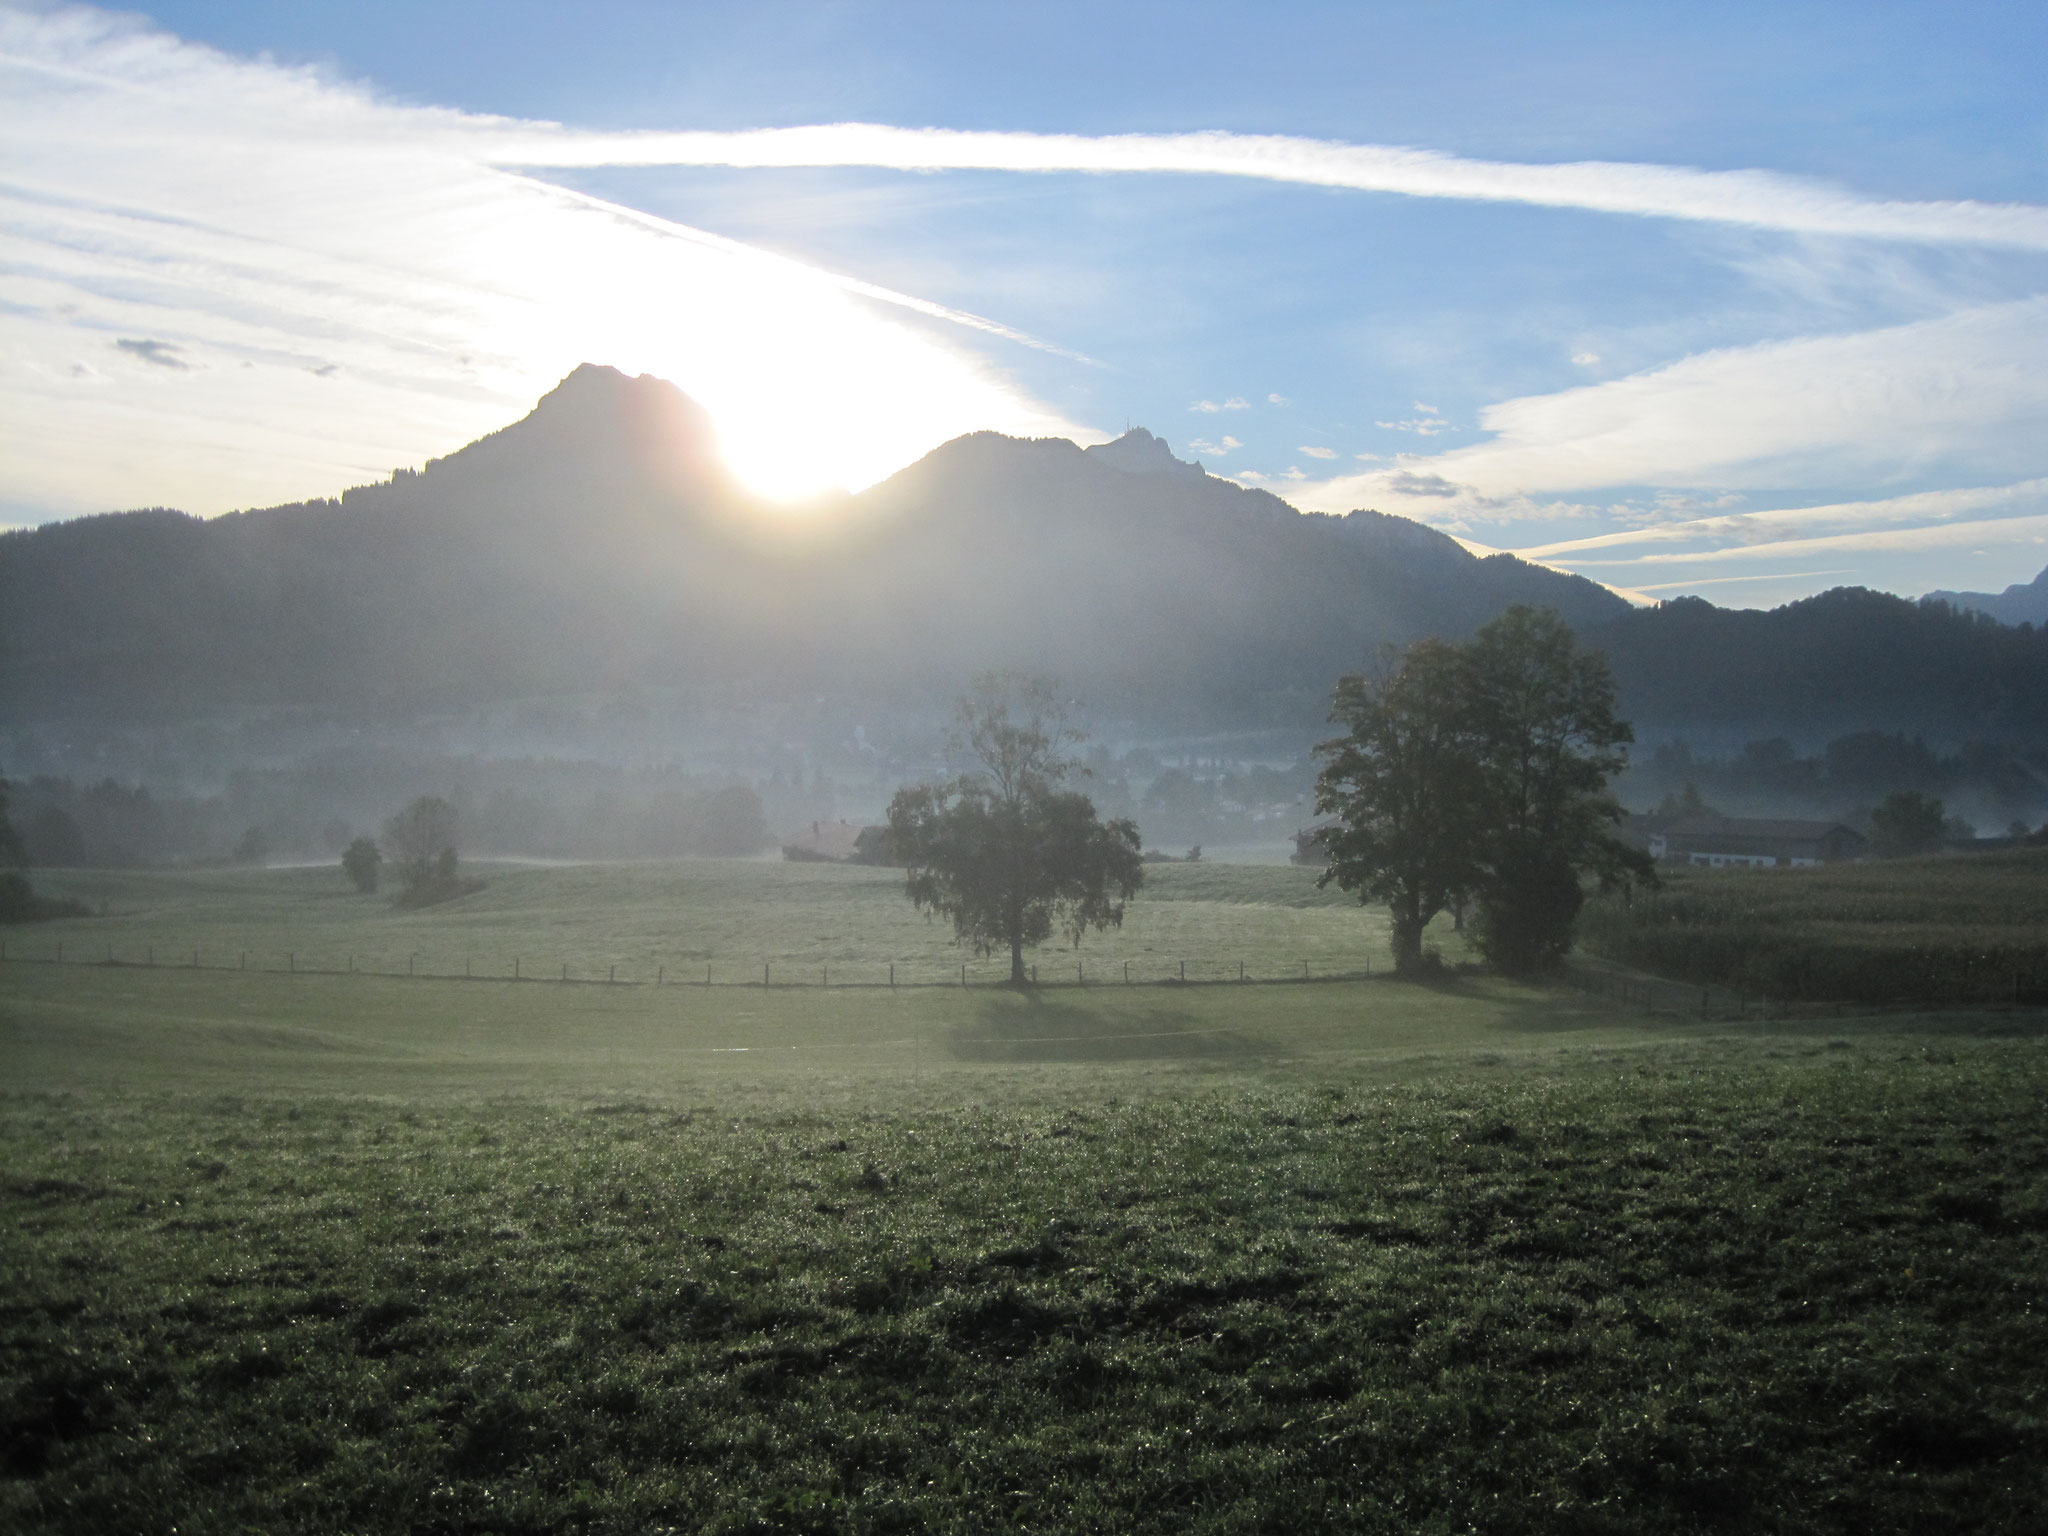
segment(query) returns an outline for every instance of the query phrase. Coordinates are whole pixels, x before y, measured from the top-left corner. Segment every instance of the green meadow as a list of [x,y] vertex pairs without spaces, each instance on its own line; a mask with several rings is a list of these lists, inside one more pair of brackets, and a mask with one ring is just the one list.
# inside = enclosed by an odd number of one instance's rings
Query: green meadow
[[[887,984],[892,964],[899,984],[958,982],[964,962],[969,982],[1005,980],[1008,959],[985,960],[952,945],[950,928],[919,915],[902,896],[902,873],[882,868],[761,861],[699,859],[626,864],[544,867],[483,864],[465,867],[488,882],[477,894],[418,912],[399,911],[385,895],[358,895],[334,866],[272,870],[39,872],[38,889],[81,898],[105,915],[16,929],[8,940],[14,954],[52,955],[64,943],[67,958],[232,967],[346,969],[511,975],[597,979],[702,981],[708,967],[715,983],[758,982],[766,963],[772,981]],[[1224,978],[1360,972],[1385,962],[1385,918],[1335,889],[1318,890],[1314,870],[1287,866],[1156,865],[1121,929],[1091,936],[1079,952],[1051,946],[1034,955],[1044,981],[1121,979],[1128,964],[1133,980]]]
[[[1262,1531],[2038,1531],[2048,1478],[2048,1018],[2031,1008],[1760,1019],[1676,1015],[1454,969],[1429,986],[1372,978],[1286,980],[1289,970],[1360,971],[1378,920],[1287,870],[1173,867],[1085,960],[1214,954],[1204,985],[958,986],[958,953],[902,903],[887,872],[706,864],[500,871],[468,902],[405,917],[315,871],[67,878],[111,915],[65,924],[68,944],[202,948],[202,966],[44,962],[56,926],[10,932],[0,988],[0,1528],[35,1532]],[[581,972],[765,936],[792,968],[899,962],[954,985],[605,985],[365,974],[367,956],[460,956],[474,937],[574,954]],[[285,953],[358,958],[357,975],[206,967],[266,938]]]

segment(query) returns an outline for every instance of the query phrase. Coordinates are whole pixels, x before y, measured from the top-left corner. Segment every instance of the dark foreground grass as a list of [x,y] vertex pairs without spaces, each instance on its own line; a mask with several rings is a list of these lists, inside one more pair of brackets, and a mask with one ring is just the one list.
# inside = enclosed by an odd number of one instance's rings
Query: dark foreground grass
[[1572,1051],[1517,1075],[1248,1081],[1120,1097],[1115,1077],[914,1084],[723,1082],[715,1098],[564,1103],[26,1094],[5,1102],[0,1228],[0,1529],[79,1532],[380,1531],[2040,1531],[2048,1497],[2048,1048],[2038,1034],[1894,1033]]

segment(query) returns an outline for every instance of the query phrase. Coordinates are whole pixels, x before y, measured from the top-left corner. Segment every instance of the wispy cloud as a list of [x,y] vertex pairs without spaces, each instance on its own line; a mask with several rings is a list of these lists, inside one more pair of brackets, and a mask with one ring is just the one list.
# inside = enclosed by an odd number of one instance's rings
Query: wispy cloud
[[1605,560],[1572,559],[1561,563],[1576,569],[1610,569],[1709,564],[1732,560],[1797,558],[1805,555],[1830,552],[1908,552],[1991,545],[2039,545],[2048,534],[2048,514],[1940,524],[1903,529],[1865,530],[1821,537],[1782,540],[1766,544],[1688,550]]
[[682,165],[746,167],[873,167],[915,171],[959,169],[1220,175],[1422,197],[1533,204],[1811,233],[1921,242],[1988,244],[2048,250],[2048,208],[2030,204],[1872,199],[1823,182],[1756,170],[1720,171],[1620,162],[1526,164],[1472,159],[1427,149],[1215,131],[1105,136],[968,131],[855,123],[726,132],[585,132],[551,125],[470,120],[459,127],[478,142],[474,152],[503,164],[539,167]]
[[1740,545],[1781,545],[1787,539],[1828,527],[1869,529],[1872,525],[1950,521],[1965,514],[2009,506],[2048,505],[2048,477],[2003,486],[1944,489],[1890,498],[1760,510],[1662,523],[1515,550],[1526,559],[1551,559],[1590,551],[1650,544],[1698,544],[1709,541]]
[[1420,413],[1418,417],[1397,421],[1379,420],[1374,424],[1383,429],[1405,432],[1427,437],[1439,435],[1452,429],[1450,423],[1443,418],[1436,407],[1419,401],[1414,403],[1414,409]]
[[1241,397],[1231,397],[1221,402],[1206,400],[1199,400],[1190,405],[1189,410],[1196,413],[1213,414],[1229,411],[1240,411],[1249,409],[1249,402]]
[[1321,460],[1332,460],[1338,457],[1337,450],[1325,447],[1312,445],[1300,445],[1297,451],[1311,458]]
[[1221,458],[1243,446],[1239,440],[1231,436],[1224,435],[1219,442],[1212,442],[1205,439],[1192,439],[1189,444],[1190,449],[1200,454],[1214,458]]
[[1683,581],[1637,585],[1633,590],[1649,593],[1682,589],[1688,591],[1699,587],[1777,581],[1808,582],[1829,577],[1855,574],[1853,567],[1843,567],[1834,569],[1766,573],[1719,577],[1697,578]]
[[310,71],[222,55],[129,19],[83,9],[0,12],[0,253],[11,287],[0,321],[0,448],[10,505],[53,513],[172,501],[202,512],[333,491],[451,449],[515,416],[580,361],[669,377],[707,406],[739,471],[777,492],[878,479],[950,436],[985,427],[1028,435],[1089,435],[1031,398],[962,341],[1047,345],[1008,326],[505,170],[485,148],[518,124],[394,103]]
[[190,371],[192,366],[183,356],[184,349],[171,343],[155,339],[119,338],[113,344],[116,349],[144,363],[183,372]]

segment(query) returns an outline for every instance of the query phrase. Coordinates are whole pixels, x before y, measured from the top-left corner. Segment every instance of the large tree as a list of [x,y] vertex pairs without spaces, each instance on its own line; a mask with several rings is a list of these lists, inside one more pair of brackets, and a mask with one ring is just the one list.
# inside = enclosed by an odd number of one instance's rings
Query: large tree
[[1101,821],[1087,795],[1063,786],[1080,771],[1064,750],[1082,738],[1069,725],[1050,682],[1011,674],[984,674],[961,705],[954,749],[979,765],[945,784],[904,787],[893,799],[888,814],[892,851],[907,870],[906,894],[920,909],[951,919],[958,939],[985,955],[1009,949],[1013,985],[1026,982],[1023,949],[1059,933],[1077,945],[1085,931],[1120,925],[1126,901],[1140,888],[1144,874],[1137,828],[1130,820]]
[[1318,809],[1339,819],[1325,839],[1330,861],[1323,879],[1390,906],[1396,968],[1410,971],[1422,963],[1421,936],[1431,918],[1462,897],[1477,900],[1479,948],[1497,968],[1514,974],[1541,970],[1563,957],[1589,876],[1606,886],[1627,879],[1655,880],[1648,857],[1622,843],[1612,831],[1621,813],[1604,786],[1624,764],[1630,728],[1614,716],[1614,689],[1602,658],[1579,650],[1572,632],[1554,612],[1516,606],[1462,645],[1424,639],[1370,678],[1355,675],[1339,681],[1332,718],[1349,732],[1317,748],[1327,760],[1318,781]]
[[1605,787],[1625,766],[1633,729],[1615,715],[1615,686],[1603,656],[1579,649],[1573,630],[1552,610],[1515,606],[1481,629],[1467,646],[1470,722],[1479,768],[1478,945],[1496,969],[1524,975],[1554,966],[1567,953],[1588,877],[1605,889],[1631,881],[1656,882],[1649,854],[1623,843],[1613,831],[1624,813]]

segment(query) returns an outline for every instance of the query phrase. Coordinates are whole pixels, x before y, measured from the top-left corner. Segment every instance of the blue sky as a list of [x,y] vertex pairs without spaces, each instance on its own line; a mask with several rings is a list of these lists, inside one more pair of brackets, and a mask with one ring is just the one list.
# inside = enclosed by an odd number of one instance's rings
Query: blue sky
[[202,3],[154,6],[142,17],[64,8],[0,11],[1,450],[7,522],[157,502],[208,512],[333,491],[444,452],[512,418],[580,359],[672,376],[713,411],[740,472],[774,493],[867,482],[974,426],[1092,438],[1143,423],[1187,456],[1316,511],[1377,505],[1646,594],[1765,605],[1834,586],[2001,588],[2048,565],[2048,10],[2034,5],[1061,6]]

